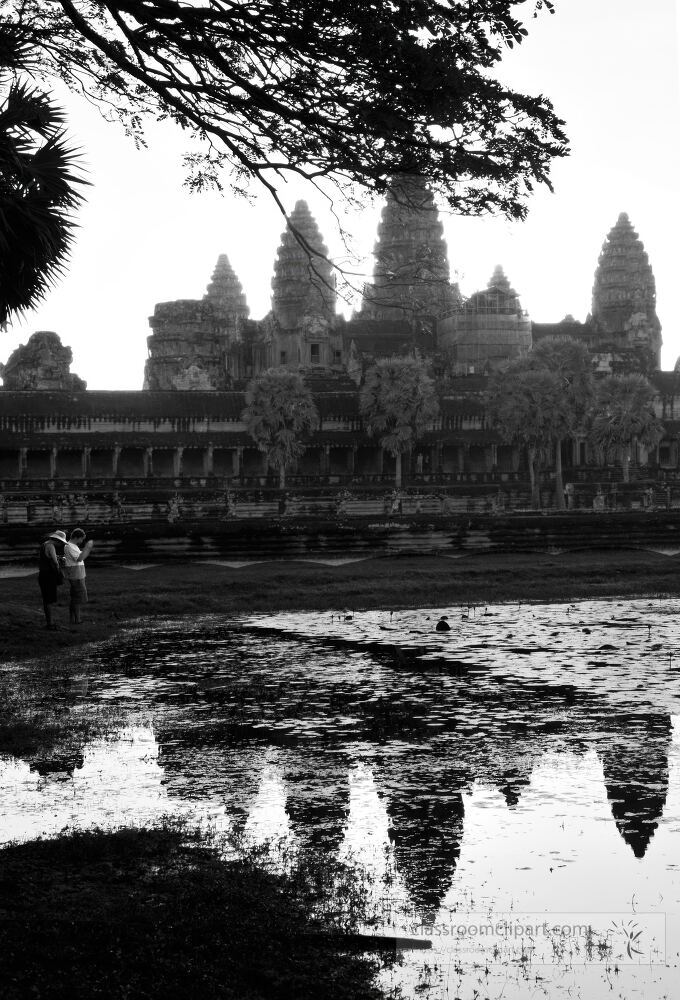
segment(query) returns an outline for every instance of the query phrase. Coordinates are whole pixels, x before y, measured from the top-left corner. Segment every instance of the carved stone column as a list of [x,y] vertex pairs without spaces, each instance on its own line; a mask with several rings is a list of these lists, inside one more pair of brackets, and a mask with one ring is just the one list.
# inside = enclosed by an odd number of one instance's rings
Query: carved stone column
[[57,461],[58,449],[56,446],[51,448],[50,453],[50,478],[53,479],[56,477],[57,471]]
[[239,478],[241,474],[243,451],[243,447],[237,447],[232,453],[232,472],[234,478]]
[[83,479],[88,479],[90,475],[90,464],[91,448],[88,446],[84,446],[81,455],[81,471]]
[[181,476],[182,458],[184,449],[182,445],[175,449],[173,456],[173,474],[175,478],[179,478]]
[[113,450],[112,461],[112,475],[115,480],[118,476],[121,450],[122,450],[120,446],[115,446]]
[[208,445],[203,454],[203,474],[207,477],[212,477],[214,473],[214,450],[213,445]]
[[152,474],[153,468],[153,447],[148,447],[144,450],[143,461],[143,474],[144,478],[148,478]]
[[24,447],[19,449],[18,456],[18,466],[17,470],[18,474],[18,478],[21,479],[25,477],[26,470],[27,466],[27,457],[28,449]]

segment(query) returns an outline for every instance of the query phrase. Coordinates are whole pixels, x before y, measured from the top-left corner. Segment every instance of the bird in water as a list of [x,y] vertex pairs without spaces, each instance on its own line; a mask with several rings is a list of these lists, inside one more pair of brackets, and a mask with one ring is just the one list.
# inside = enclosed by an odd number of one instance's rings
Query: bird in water
[[451,627],[448,623],[447,616],[441,616],[435,627],[437,632],[447,632],[451,630]]

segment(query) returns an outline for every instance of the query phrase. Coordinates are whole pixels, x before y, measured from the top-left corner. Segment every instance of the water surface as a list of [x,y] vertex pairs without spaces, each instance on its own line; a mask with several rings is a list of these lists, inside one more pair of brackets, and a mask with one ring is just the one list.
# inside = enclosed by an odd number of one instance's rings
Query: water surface
[[[74,717],[94,706],[110,706],[122,722],[110,733],[39,759],[0,758],[2,840],[58,835],[65,827],[155,822],[165,815],[182,815],[218,833],[236,832],[250,841],[275,841],[293,855],[312,848],[355,863],[370,877],[375,928],[432,938],[433,952],[415,954],[390,974],[407,994],[452,997],[676,997],[680,946],[680,637],[677,602],[625,601],[542,606],[498,606],[386,612],[258,616],[235,621],[210,617],[191,626],[170,622],[137,631],[85,658],[66,694]],[[433,627],[442,612],[448,615],[452,632],[437,635]]]

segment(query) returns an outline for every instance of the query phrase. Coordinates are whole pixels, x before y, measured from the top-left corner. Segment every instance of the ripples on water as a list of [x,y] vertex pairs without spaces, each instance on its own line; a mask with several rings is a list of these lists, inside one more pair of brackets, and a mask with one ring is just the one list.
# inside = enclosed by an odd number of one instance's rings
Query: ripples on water
[[[295,852],[314,847],[357,862],[374,876],[376,913],[399,933],[433,936],[434,951],[398,970],[408,996],[418,985],[429,985],[434,996],[676,997],[680,943],[680,727],[680,631],[676,603],[629,601],[557,606],[515,606],[388,613],[293,614],[156,627],[104,649],[82,667],[89,680],[73,698],[75,712],[93,703],[113,706],[129,720],[125,729],[82,747],[68,769],[56,748],[53,765],[4,758],[0,772],[4,840],[56,834],[66,826],[153,822],[165,814],[181,814],[259,842],[274,838]],[[505,931],[481,938],[503,920],[515,929],[546,920],[551,928],[509,939]],[[560,930],[572,920],[598,928],[595,944]],[[444,610],[453,631],[437,635],[433,626]],[[596,947],[609,930],[609,951]]]

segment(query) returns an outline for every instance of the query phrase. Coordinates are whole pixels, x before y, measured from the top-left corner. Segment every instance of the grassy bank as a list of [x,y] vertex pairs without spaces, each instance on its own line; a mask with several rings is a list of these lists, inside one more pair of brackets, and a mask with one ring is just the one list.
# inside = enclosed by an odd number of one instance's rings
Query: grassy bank
[[0,971],[4,1000],[23,1000],[27,997],[122,1000],[181,998],[252,1000],[325,997],[329,1000],[379,1000],[383,995],[374,983],[378,962],[350,952],[352,938],[343,940],[342,931],[324,919],[309,917],[312,888],[309,869],[286,876],[270,873],[249,859],[225,862],[211,849],[186,841],[186,831],[156,829],[77,833],[54,840],[17,845],[2,850],[3,892],[0,901]]
[[88,642],[114,636],[125,623],[140,617],[173,617],[212,613],[236,614],[297,609],[328,611],[346,607],[357,609],[392,608],[423,605],[448,606],[469,602],[478,604],[505,601],[559,601],[632,595],[674,595],[680,592],[680,574],[677,560],[649,551],[570,552],[560,555],[470,555],[462,558],[393,556],[336,566],[302,562],[259,563],[237,569],[216,565],[194,564],[162,565],[136,571],[117,566],[98,567],[93,559],[88,573],[91,602],[84,610],[84,623],[77,631],[68,629],[67,593],[63,587],[56,617],[62,628],[53,632],[45,631],[36,576],[0,579],[0,658],[9,659],[57,655]]

